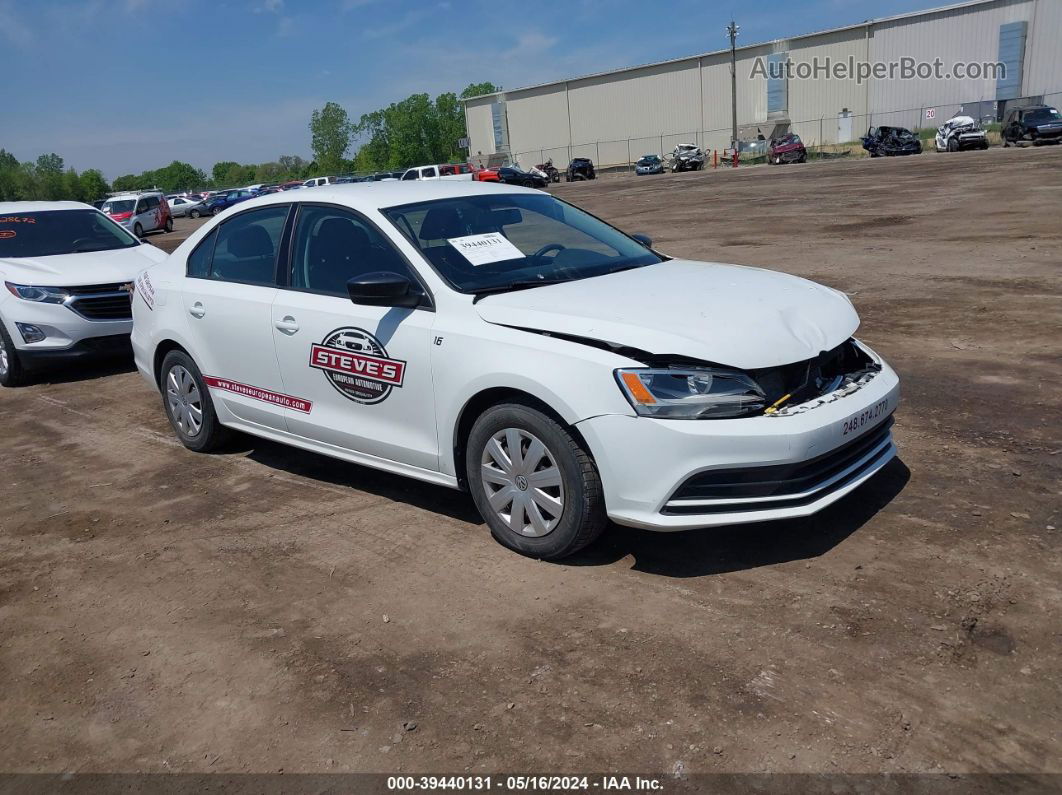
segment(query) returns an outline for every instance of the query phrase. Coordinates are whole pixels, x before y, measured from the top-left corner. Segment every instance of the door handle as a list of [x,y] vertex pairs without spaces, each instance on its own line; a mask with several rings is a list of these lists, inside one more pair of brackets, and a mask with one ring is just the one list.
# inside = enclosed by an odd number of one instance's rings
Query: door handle
[[286,316],[282,320],[275,321],[275,328],[283,333],[291,335],[295,334],[299,329],[299,325],[292,316]]
[[189,313],[194,317],[198,318],[202,318],[207,313],[201,302],[196,302],[189,309]]

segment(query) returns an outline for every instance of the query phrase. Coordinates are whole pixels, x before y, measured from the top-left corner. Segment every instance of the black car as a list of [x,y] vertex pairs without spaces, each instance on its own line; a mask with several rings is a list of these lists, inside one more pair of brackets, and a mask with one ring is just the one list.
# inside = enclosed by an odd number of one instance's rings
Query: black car
[[919,154],[923,151],[920,139],[912,131],[901,127],[882,126],[880,127],[871,127],[868,131],[866,136],[861,139],[863,148],[868,151],[871,157],[888,156],[897,156]]
[[544,188],[548,184],[548,180],[539,175],[528,172],[514,166],[504,166],[497,170],[498,176],[498,180],[503,183],[534,188]]
[[573,181],[588,180],[595,179],[596,175],[593,163],[589,158],[573,158],[566,171],[565,180],[569,182]]
[[1031,105],[1009,110],[1003,122],[1001,133],[1004,147],[1020,143],[1057,143],[1062,141],[1062,115],[1056,108],[1046,105]]

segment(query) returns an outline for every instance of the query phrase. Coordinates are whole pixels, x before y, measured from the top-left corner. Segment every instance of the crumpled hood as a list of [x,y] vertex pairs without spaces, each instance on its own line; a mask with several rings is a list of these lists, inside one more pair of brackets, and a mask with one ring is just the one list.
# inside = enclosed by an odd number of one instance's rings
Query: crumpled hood
[[33,258],[20,258],[0,259],[0,273],[6,281],[41,286],[73,286],[118,283],[132,281],[139,272],[164,260],[168,254],[149,244],[145,244],[129,248],[97,252],[89,252]]
[[487,296],[474,305],[485,321],[507,326],[578,336],[639,349],[657,355],[673,354],[744,369],[771,367],[809,359],[851,337],[860,323],[857,315],[846,295],[801,278],[757,268],[671,259],[659,264],[588,279]]

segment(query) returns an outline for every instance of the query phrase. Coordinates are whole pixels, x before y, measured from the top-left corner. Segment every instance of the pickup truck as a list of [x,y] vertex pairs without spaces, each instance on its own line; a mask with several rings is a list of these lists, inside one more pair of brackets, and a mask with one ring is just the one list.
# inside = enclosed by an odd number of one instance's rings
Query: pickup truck
[[473,171],[472,166],[466,163],[452,164],[429,165],[410,168],[401,177],[401,181],[420,180],[473,180]]

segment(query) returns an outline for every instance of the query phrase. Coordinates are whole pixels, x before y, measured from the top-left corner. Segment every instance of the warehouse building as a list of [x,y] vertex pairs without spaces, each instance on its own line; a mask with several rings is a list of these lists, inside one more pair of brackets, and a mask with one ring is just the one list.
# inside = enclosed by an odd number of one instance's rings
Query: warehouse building
[[[854,141],[872,126],[934,127],[959,112],[987,120],[1000,118],[1007,103],[1030,101],[1062,103],[1062,0],[970,0],[956,5],[863,22],[857,25],[736,48],[738,140],[753,142],[791,129],[812,146]],[[646,153],[664,154],[680,143],[694,143],[707,150],[728,148],[731,138],[731,51],[725,50],[474,97],[464,101],[471,158],[494,163],[511,161],[527,167],[551,158],[562,168],[571,157],[589,157],[601,166],[626,164]],[[872,67],[878,71],[864,80],[826,75]],[[903,77],[902,66],[925,70],[936,63],[932,77]],[[817,65],[819,76],[802,80]],[[961,76],[955,74],[954,64],[964,64]]]

